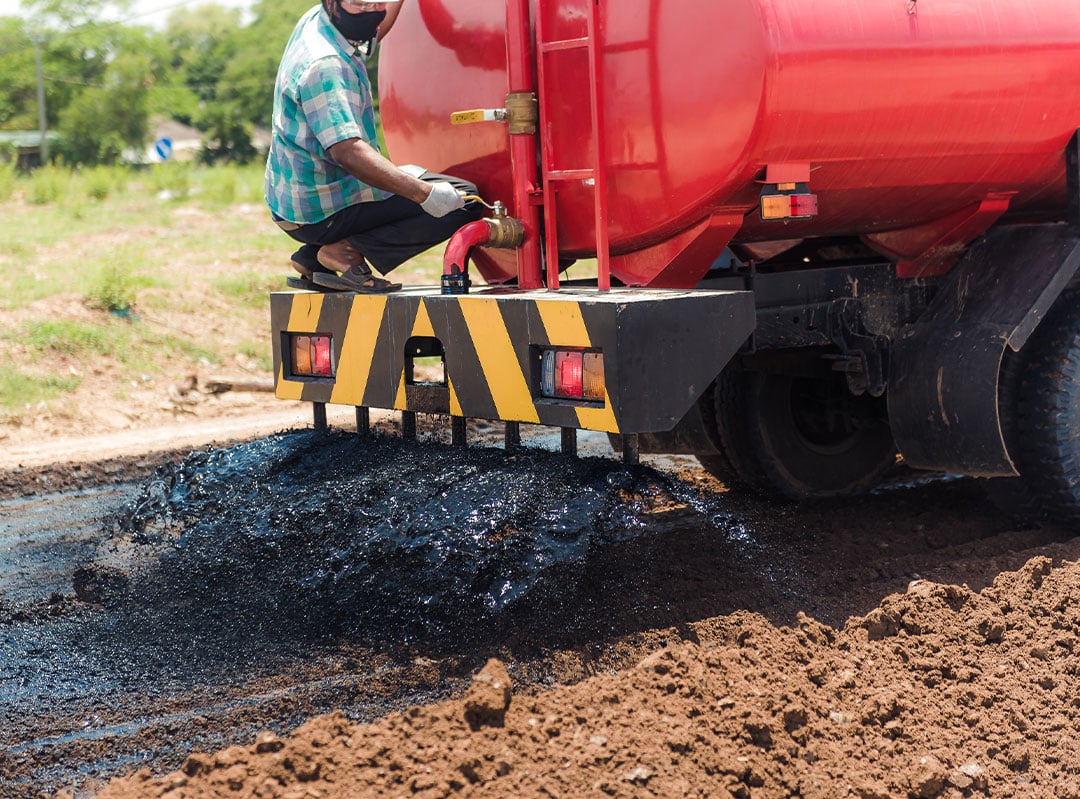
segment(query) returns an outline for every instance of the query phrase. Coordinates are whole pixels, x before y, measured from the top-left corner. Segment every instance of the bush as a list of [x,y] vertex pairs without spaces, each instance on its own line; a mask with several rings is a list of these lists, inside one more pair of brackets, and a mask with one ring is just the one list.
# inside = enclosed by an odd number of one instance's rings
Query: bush
[[177,200],[187,198],[191,191],[192,177],[191,165],[183,162],[170,161],[151,167],[148,176],[148,184],[153,192],[164,199]]
[[18,175],[18,170],[16,161],[14,157],[6,158],[4,154],[0,153],[0,202],[6,201],[10,199],[14,192]]
[[32,171],[26,189],[26,201],[35,205],[45,205],[57,202],[68,193],[71,183],[71,174],[68,170],[53,166],[45,166]]
[[116,264],[109,264],[102,267],[92,280],[85,294],[88,302],[92,307],[111,312],[121,312],[129,310],[134,305],[139,281],[133,275],[131,270]]
[[85,170],[82,174],[82,183],[85,195],[91,199],[99,201],[106,199],[109,195],[124,188],[126,181],[126,170],[121,167],[109,167],[99,166]]

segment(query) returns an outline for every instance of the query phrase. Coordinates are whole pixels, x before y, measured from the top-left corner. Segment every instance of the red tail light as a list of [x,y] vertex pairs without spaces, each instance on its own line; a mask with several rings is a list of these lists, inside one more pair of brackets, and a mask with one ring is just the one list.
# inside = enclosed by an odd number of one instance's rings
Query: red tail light
[[555,367],[556,371],[555,382],[557,395],[579,398],[583,395],[583,352],[555,352]]
[[294,334],[289,336],[291,341],[291,374],[295,376],[320,377],[332,377],[334,373],[332,337],[328,335],[298,335]]
[[540,393],[542,397],[593,402],[603,402],[605,398],[605,383],[602,353],[579,350],[544,350],[541,354],[541,378]]

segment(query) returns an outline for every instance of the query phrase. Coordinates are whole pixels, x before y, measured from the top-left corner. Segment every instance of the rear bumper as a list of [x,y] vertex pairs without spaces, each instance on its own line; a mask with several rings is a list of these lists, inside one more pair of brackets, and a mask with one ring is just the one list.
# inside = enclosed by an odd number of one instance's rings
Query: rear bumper
[[[498,290],[446,297],[436,288],[411,288],[387,295],[325,294],[308,291],[271,294],[276,395],[280,398],[365,407],[437,413],[621,433],[661,432],[672,429],[751,334],[755,319],[752,293],[743,291],[618,289],[607,292],[575,289],[510,292]],[[606,393],[604,402],[589,403],[547,399],[540,396],[540,351],[553,347],[581,348],[603,353]],[[288,342],[290,334],[332,335],[335,375],[331,378],[303,378],[292,375]],[[417,378],[412,367],[414,355],[442,356],[446,378],[434,384]]]

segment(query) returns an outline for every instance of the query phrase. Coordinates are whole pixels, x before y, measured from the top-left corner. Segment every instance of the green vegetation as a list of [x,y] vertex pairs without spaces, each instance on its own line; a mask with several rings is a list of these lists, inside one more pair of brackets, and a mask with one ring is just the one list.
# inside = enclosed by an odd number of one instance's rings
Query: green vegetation
[[261,272],[243,272],[239,273],[223,275],[213,281],[213,289],[230,299],[252,308],[260,308],[265,306],[267,297],[270,292],[281,288],[281,277],[276,275],[269,276]]
[[9,412],[25,406],[32,406],[44,401],[52,400],[64,393],[76,390],[82,381],[77,377],[58,377],[54,376],[38,377],[29,375],[17,370],[0,370],[0,407]]
[[129,311],[135,304],[138,289],[156,285],[158,282],[147,276],[135,274],[131,266],[117,262],[111,262],[101,266],[91,277],[84,293],[90,307],[115,313]]
[[209,2],[174,9],[162,31],[139,24],[137,16],[127,23],[109,21],[105,11],[131,8],[126,3],[101,0],[24,0],[22,17],[0,16],[0,130],[33,130],[38,127],[34,38],[39,38],[45,84],[47,125],[62,135],[55,156],[68,165],[115,164],[130,150],[142,151],[147,142],[152,116],[161,114],[204,131],[206,146],[199,158],[203,163],[247,163],[257,156],[250,139],[253,127],[270,124],[277,61],[297,20],[312,5],[311,0],[256,0],[246,14]]
[[160,361],[180,357],[213,365],[220,362],[220,356],[212,350],[179,336],[161,333],[138,321],[107,317],[101,321],[92,323],[69,320],[33,320],[22,329],[3,333],[2,339],[18,342],[29,350],[32,361],[52,352],[78,359],[93,361],[105,357],[123,365],[137,367],[143,371],[158,371]]
[[18,173],[15,161],[10,156],[5,159],[0,153],[0,202],[5,202],[10,199],[15,190]]
[[[102,166],[72,170],[54,166],[14,177],[10,197],[0,203],[0,333],[0,423],[19,424],[52,412],[69,421],[101,405],[104,398],[168,407],[169,389],[194,374],[260,370],[268,377],[272,369],[268,293],[285,288],[289,256],[297,245],[270,222],[262,200],[261,164],[207,166],[169,163],[147,168]],[[410,284],[436,285],[441,268],[441,250],[434,250],[395,270],[394,278]]]
[[26,183],[25,195],[27,202],[36,205],[44,205],[56,202],[68,196],[68,189],[73,181],[73,176],[68,170],[53,166],[47,166],[33,171]]

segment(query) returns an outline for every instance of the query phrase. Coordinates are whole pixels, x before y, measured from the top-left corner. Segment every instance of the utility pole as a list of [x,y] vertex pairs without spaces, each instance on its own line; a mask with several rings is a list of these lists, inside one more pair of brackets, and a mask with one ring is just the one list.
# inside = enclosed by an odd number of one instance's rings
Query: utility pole
[[42,167],[48,163],[48,150],[46,112],[41,52],[41,36],[35,34],[33,38],[35,50],[35,57],[37,81],[37,98],[40,139],[40,158]]

